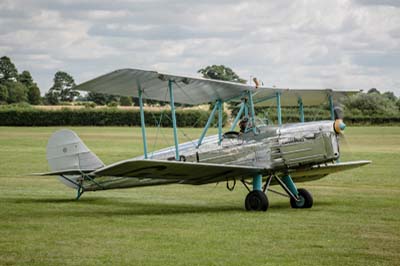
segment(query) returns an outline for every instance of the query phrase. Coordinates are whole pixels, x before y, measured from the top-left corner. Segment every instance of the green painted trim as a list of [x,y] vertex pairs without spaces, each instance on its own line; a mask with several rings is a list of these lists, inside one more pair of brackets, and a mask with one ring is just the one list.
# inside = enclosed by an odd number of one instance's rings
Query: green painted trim
[[144,109],[143,106],[142,91],[140,87],[138,90],[139,101],[140,109],[141,128],[142,132],[142,136],[144,153],[144,158],[146,159],[148,158],[147,149],[147,141],[145,125]]
[[247,103],[246,102],[244,110],[245,114],[245,117],[248,117],[249,116],[249,112]]
[[170,98],[170,103],[171,111],[173,126],[174,139],[175,147],[175,154],[176,152],[175,158],[178,162],[179,158],[179,146],[177,130],[176,119],[175,109],[174,102],[174,95],[173,91],[172,80],[169,80],[168,83]]
[[331,120],[335,120],[334,107],[334,103],[332,95],[329,95],[329,100],[330,110],[331,116]]
[[281,104],[281,94],[280,92],[276,92],[277,109],[277,111],[278,125],[280,126],[282,125],[282,121]]
[[241,106],[238,112],[232,125],[230,129],[230,131],[233,131],[235,128],[239,120],[240,119],[243,112],[245,108],[245,103],[246,102],[242,101]]
[[253,191],[258,190],[258,191],[262,191],[262,176],[263,175],[259,174],[253,177]]
[[212,111],[204,128],[198,142],[197,147],[198,148],[200,147],[203,140],[214,118],[216,110],[217,110],[218,106],[218,104],[215,104]]
[[298,196],[298,192],[297,188],[292,179],[290,175],[287,175],[282,178],[281,178],[283,183],[285,184],[292,194],[296,196],[296,197]]
[[223,104],[221,100],[219,100],[217,101],[218,109],[218,131],[219,141],[219,145],[221,144],[222,140],[222,122],[223,114],[222,110],[223,108]]
[[252,128],[254,133],[256,133],[255,118],[255,111],[253,102],[252,95],[251,91],[248,91],[249,102],[251,110],[251,122]]
[[303,104],[302,99],[301,97],[298,98],[299,112],[300,118],[300,122],[304,123],[304,108]]

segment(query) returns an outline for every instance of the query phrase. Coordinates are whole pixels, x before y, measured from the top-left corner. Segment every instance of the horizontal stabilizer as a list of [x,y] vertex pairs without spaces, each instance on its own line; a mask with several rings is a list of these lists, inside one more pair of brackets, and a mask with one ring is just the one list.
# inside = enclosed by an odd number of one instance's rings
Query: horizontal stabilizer
[[38,176],[51,176],[68,175],[79,175],[86,174],[90,173],[94,171],[94,169],[77,170],[77,169],[69,169],[65,170],[55,171],[50,172],[40,173],[34,173],[29,175]]
[[268,173],[267,169],[244,166],[240,166],[200,163],[175,161],[155,160],[127,160],[125,161],[110,165],[97,170],[92,173],[97,176],[105,176],[128,177],[170,180],[175,180],[181,183],[196,184],[202,184],[223,181],[235,178],[245,178],[260,174]]

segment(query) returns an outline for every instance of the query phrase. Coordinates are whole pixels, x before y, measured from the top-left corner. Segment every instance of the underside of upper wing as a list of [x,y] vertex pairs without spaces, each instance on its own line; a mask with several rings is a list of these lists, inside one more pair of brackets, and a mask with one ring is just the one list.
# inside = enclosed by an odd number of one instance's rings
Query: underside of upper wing
[[143,98],[167,102],[171,100],[167,97],[168,81],[172,80],[174,88],[174,102],[179,103],[195,105],[212,102],[219,100],[228,100],[235,97],[239,97],[241,93],[247,90],[253,90],[254,86],[244,84],[225,81],[207,79],[195,77],[181,76],[151,71],[136,69],[120,69],[88,81],[78,85],[74,88],[78,90],[117,95],[138,97],[138,93],[139,87],[143,92]]
[[332,96],[334,101],[336,102],[343,98],[353,95],[360,92],[356,90],[350,90],[344,91],[328,89],[298,89],[264,88],[260,88],[254,92],[253,99],[255,106],[276,106],[277,103],[276,100],[271,100],[276,97],[276,93],[279,93],[281,95],[280,102],[281,106],[298,106],[300,99],[304,106],[317,106],[328,102],[328,97]]
[[266,174],[270,172],[266,169],[244,166],[238,166],[214,164],[199,163],[175,161],[151,160],[127,160],[104,167],[93,172],[92,174],[96,176],[104,176],[127,177],[169,180],[174,180],[180,183],[189,184],[202,184],[211,183],[238,178],[246,178],[251,177],[257,174]]

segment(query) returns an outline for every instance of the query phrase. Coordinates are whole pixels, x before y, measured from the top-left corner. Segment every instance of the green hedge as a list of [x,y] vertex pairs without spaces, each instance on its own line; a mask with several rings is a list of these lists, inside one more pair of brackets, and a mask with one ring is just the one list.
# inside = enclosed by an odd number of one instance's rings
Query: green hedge
[[[0,126],[90,126],[140,126],[140,115],[139,110],[122,110],[115,108],[93,109],[75,109],[48,110],[29,108],[4,108],[0,110]],[[177,127],[204,127],[211,112],[200,110],[176,110]],[[146,125],[151,126],[157,126],[162,114],[161,125],[164,127],[172,127],[171,115],[170,111],[145,111],[145,117]],[[224,112],[223,119],[223,123],[226,124],[227,116]],[[214,124],[216,123],[218,117],[215,117]]]
[[[140,115],[139,110],[123,110],[115,108],[92,109],[88,108],[82,109],[75,109],[47,110],[31,108],[13,107],[14,108],[0,108],[0,126],[140,126]],[[178,127],[204,127],[210,114],[210,111],[196,110],[177,110],[176,114]],[[361,125],[400,124],[400,116],[375,116],[371,117],[361,116],[346,116],[344,122],[348,125]],[[162,114],[161,125],[164,127],[172,127],[171,116],[170,111],[145,111],[146,126],[157,126]],[[317,114],[305,114],[305,121],[329,120],[330,118],[328,111]],[[299,116],[293,113],[291,114],[287,113],[282,116],[284,123],[291,123],[299,121]],[[270,123],[276,124],[276,114],[270,115]],[[227,120],[227,116],[224,112],[223,122],[225,126]],[[214,125],[216,124],[217,116],[214,120]]]

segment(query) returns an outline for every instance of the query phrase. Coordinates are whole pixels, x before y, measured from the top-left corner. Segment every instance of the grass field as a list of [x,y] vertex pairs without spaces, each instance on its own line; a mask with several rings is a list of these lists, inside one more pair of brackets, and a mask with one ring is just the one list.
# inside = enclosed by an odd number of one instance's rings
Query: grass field
[[[80,201],[74,201],[75,192],[61,184],[55,177],[38,177],[26,175],[32,172],[47,171],[45,148],[48,137],[57,128],[14,128],[2,127],[0,134],[0,265],[297,265],[400,265],[400,127],[355,127],[346,129],[348,146],[343,148],[343,160],[372,159],[373,164],[362,168],[329,176],[323,179],[301,185],[313,193],[315,202],[313,209],[303,210],[290,209],[287,198],[269,194],[271,208],[265,213],[249,213],[244,210],[244,201],[247,191],[239,184],[233,192],[226,191],[225,184],[198,186],[173,185],[167,186],[93,192],[84,194]],[[140,154],[142,150],[140,128],[80,128],[73,128],[93,151],[107,164]],[[152,149],[172,144],[171,132],[167,129],[157,136],[156,129],[148,129],[149,145]],[[185,129],[185,135],[180,134],[180,141],[200,135],[199,129]]]

